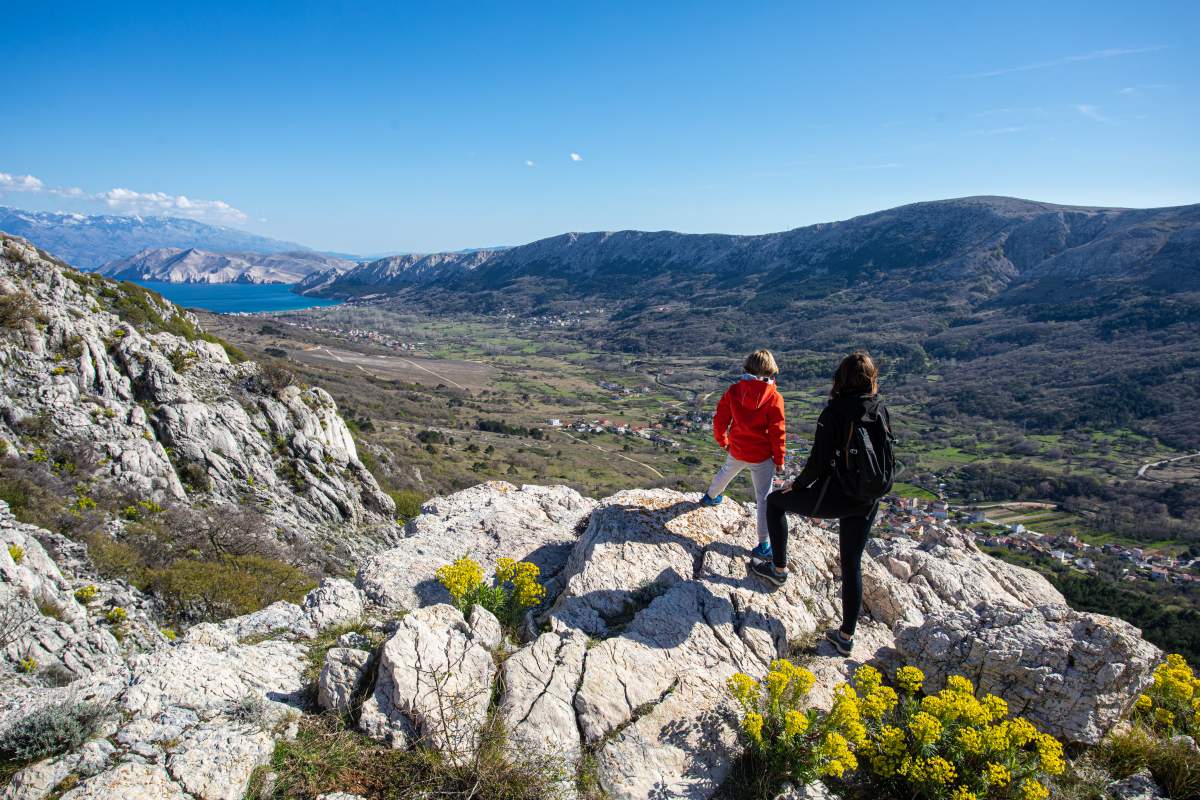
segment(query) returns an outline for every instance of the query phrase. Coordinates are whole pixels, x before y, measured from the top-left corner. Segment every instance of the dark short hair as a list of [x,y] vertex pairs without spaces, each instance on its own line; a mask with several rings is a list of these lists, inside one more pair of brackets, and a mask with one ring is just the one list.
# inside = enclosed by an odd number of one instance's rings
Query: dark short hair
[[834,374],[830,396],[831,400],[842,395],[865,394],[875,395],[878,391],[878,370],[870,356],[865,351],[855,351],[843,359]]

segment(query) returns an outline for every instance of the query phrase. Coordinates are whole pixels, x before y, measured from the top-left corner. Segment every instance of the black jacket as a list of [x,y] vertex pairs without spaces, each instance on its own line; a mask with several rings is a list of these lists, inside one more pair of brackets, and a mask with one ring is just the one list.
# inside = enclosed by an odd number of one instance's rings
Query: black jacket
[[872,422],[882,416],[887,429],[891,429],[889,413],[879,395],[857,394],[840,396],[829,401],[819,416],[812,449],[804,468],[794,481],[797,488],[806,487],[832,473],[835,453],[845,447],[852,421]]

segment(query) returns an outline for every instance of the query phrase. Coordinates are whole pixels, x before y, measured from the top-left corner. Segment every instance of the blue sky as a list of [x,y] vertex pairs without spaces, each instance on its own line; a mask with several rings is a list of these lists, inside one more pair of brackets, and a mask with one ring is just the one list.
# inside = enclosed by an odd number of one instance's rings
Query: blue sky
[[1004,194],[1064,203],[1149,206],[1200,203],[1200,3],[859,3],[855,4],[777,3],[162,3],[5,3],[4,122],[0,126],[0,203],[30,208],[185,214],[323,248],[365,254],[521,243],[565,231],[630,228],[755,233],[833,220],[914,201],[977,194]]

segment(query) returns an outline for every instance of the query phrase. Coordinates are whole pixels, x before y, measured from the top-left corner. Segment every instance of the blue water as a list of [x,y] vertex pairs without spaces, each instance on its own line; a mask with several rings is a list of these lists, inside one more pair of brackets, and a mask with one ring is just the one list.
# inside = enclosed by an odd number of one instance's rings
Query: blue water
[[223,313],[285,311],[332,305],[341,301],[301,296],[292,292],[288,285],[283,285],[177,283],[153,281],[135,281],[135,283],[157,292],[169,300],[181,306]]

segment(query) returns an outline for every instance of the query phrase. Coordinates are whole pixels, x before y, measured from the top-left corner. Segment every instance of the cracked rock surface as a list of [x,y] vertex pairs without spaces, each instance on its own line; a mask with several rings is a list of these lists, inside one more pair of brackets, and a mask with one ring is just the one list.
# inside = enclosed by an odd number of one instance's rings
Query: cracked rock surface
[[[723,684],[737,670],[761,676],[774,658],[789,656],[804,662],[819,678],[810,702],[827,706],[834,686],[865,661],[888,667],[949,639],[947,619],[956,621],[953,631],[997,629],[999,609],[1041,620],[1043,627],[1001,626],[1016,648],[1056,636],[1062,660],[1088,653],[1080,668],[1106,660],[1124,665],[1097,677],[1065,673],[1057,680],[1004,667],[1011,655],[988,647],[954,654],[964,664],[979,663],[974,675],[1009,674],[1010,681],[984,685],[1033,714],[1029,696],[1056,686],[1076,718],[1092,720],[1063,730],[1084,738],[1114,721],[1105,709],[1125,705],[1148,680],[1157,652],[1125,624],[1101,618],[1084,625],[1059,593],[1038,574],[985,556],[967,537],[952,534],[920,544],[907,540],[872,540],[865,562],[864,614],[852,659],[841,659],[823,644],[809,644],[841,615],[836,535],[794,519],[789,582],[776,590],[747,573],[748,550],[755,543],[753,511],[733,502],[701,509],[697,496],[665,490],[627,490],[581,510],[567,494],[556,495],[563,508],[551,515],[536,497],[544,517],[564,519],[564,524],[511,522],[508,513],[532,488],[487,483],[429,505],[400,547],[376,555],[359,573],[358,584],[375,602],[437,601],[438,593],[421,589],[417,579],[465,553],[491,566],[497,557],[546,553],[537,536],[557,545],[577,518],[588,522],[552,576],[554,590],[542,618],[544,632],[505,660],[499,711],[514,745],[555,754],[574,766],[585,752],[594,754],[598,784],[613,798],[710,797],[727,777],[736,744],[735,721]],[[448,652],[462,652],[470,641],[457,616],[434,605],[436,620],[457,639],[435,639]],[[393,654],[413,653],[423,632],[406,632]],[[476,509],[489,507],[505,509],[495,523]],[[897,655],[897,634],[908,648]]]

